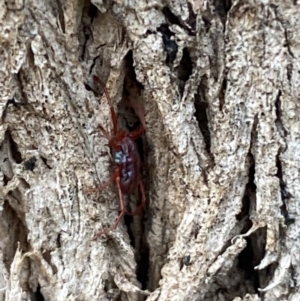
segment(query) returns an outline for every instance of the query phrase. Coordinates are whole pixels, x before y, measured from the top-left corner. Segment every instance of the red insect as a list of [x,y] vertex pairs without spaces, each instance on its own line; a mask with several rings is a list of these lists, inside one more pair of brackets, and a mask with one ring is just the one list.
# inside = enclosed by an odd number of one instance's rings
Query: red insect
[[[116,113],[112,105],[112,102],[107,88],[97,76],[93,76],[94,80],[101,84],[104,88],[104,92],[109,103],[113,127],[113,135],[111,135],[100,125],[98,126],[108,140],[113,153],[113,160],[115,167],[115,169],[109,180],[98,188],[88,189],[88,192],[93,192],[100,191],[106,188],[114,182],[116,182],[118,190],[120,205],[120,213],[115,223],[112,227],[106,229],[99,232],[95,235],[95,239],[100,236],[116,229],[120,221],[125,214],[136,215],[146,203],[145,190],[141,178],[140,168],[141,166],[141,161],[135,140],[145,132],[144,126],[142,126],[134,132],[128,132],[118,129],[117,124],[117,118]],[[142,197],[142,201],[135,211],[130,213],[126,211],[124,199],[124,195],[128,195],[133,192],[138,186]]]

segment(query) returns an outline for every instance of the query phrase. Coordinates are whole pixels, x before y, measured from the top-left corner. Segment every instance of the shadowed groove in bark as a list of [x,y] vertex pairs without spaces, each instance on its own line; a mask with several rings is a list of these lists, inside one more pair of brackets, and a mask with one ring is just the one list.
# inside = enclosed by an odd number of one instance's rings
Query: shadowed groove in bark
[[2,114],[1,119],[3,123],[5,122],[5,118],[8,112],[10,107],[15,106],[16,106],[18,109],[20,105],[27,105],[27,103],[19,102],[17,102],[15,98],[11,98],[13,99],[9,99],[6,103],[3,110]]
[[56,244],[57,248],[61,248],[61,234],[60,232],[57,236],[56,240]]
[[242,199],[242,207],[240,213],[237,215],[236,216],[237,221],[241,221],[242,219],[246,217],[247,219],[245,222],[245,224],[241,232],[241,234],[247,233],[248,231],[252,226],[252,222],[249,218],[250,200],[249,196],[245,194],[245,195]]
[[288,226],[294,223],[295,222],[295,218],[291,217],[289,214],[287,207],[288,207],[287,204],[289,201],[289,199],[293,197],[291,193],[288,191],[287,186],[283,179],[282,170],[282,166],[279,155],[277,155],[277,176],[279,179],[281,196],[282,202],[282,206],[280,207],[281,211],[281,213],[283,216],[285,220],[285,225]]
[[224,76],[221,89],[219,95],[219,107],[220,111],[222,111],[225,101],[225,94],[227,86],[227,80]]
[[292,64],[287,64],[286,69],[287,67],[287,78],[289,82],[290,83],[291,83],[292,71],[293,73],[293,68]]
[[[93,71],[95,66],[98,59],[100,59],[100,55],[97,56],[96,55],[93,59],[93,62],[90,67],[89,74],[91,75]],[[95,94],[95,96],[98,96],[96,95],[101,96],[96,93],[99,93],[96,91],[91,87],[85,83],[85,86],[88,91],[93,91]]]
[[[249,289],[246,293],[257,293],[259,285],[258,275],[254,267],[260,262],[255,257],[256,239],[252,239],[252,237],[246,237],[247,245],[238,255],[233,261],[231,267],[227,272],[225,278],[223,272],[216,276],[215,285],[216,283],[215,293],[221,290],[226,298],[223,300],[231,300],[236,297],[244,297],[245,292],[243,286],[247,281],[247,288]],[[243,227],[240,232],[240,223],[236,224],[236,230],[233,229],[234,236],[247,233],[252,226],[252,222],[249,218],[250,202],[255,201],[255,197],[256,187],[254,182],[255,167],[253,163],[249,169],[248,182],[246,185],[245,194],[242,200],[242,207],[240,212],[236,217],[237,221],[243,222]],[[224,245],[219,253],[221,254],[227,251],[232,244],[232,236]],[[213,297],[212,293],[209,293],[204,300],[211,300]],[[235,276],[239,274],[239,278]],[[250,153],[249,156],[253,156]]]
[[143,237],[143,241],[141,247],[139,251],[139,260],[137,263],[137,280],[141,283],[142,287],[144,290],[148,288],[148,284],[149,276],[148,272],[149,266],[149,256],[150,256],[148,244],[147,243],[145,237]]
[[[243,272],[245,280],[249,280],[248,284],[251,284],[256,294],[260,286],[259,281],[259,271],[255,270],[255,266],[257,266],[264,257],[264,252],[256,253],[257,247],[256,242],[257,238],[262,236],[266,237],[266,229],[264,228],[259,229],[248,237],[246,237],[247,244],[243,251],[239,254],[238,259],[238,265],[239,269]],[[248,293],[253,293],[252,291]]]
[[210,155],[211,151],[211,135],[209,127],[209,123],[207,114],[207,110],[209,106],[209,104],[206,100],[205,96],[205,92],[207,89],[207,79],[205,75],[201,78],[201,81],[198,87],[198,92],[195,96],[194,104],[195,108],[195,112],[194,116],[196,117],[199,127],[203,136],[204,141],[206,146],[206,150]]
[[[183,28],[189,35],[195,35],[194,31],[182,21],[180,17],[176,16],[170,9],[168,6],[164,6],[166,7],[163,7],[162,12],[170,25],[174,24],[179,26]],[[193,19],[192,10],[190,12],[190,20],[193,24]]]
[[84,58],[86,49],[87,41],[89,40],[91,32],[90,34],[90,32],[89,28],[85,27],[84,28],[82,33],[84,36],[85,43],[84,41],[82,48],[82,53],[80,57],[81,61],[84,61],[85,57]]
[[20,164],[22,161],[22,157],[17,144],[13,139],[10,132],[8,130],[6,133],[6,138],[8,139],[10,146],[12,156],[16,163]]
[[193,65],[188,48],[184,48],[183,51],[183,55],[178,68],[178,78],[183,81],[186,82],[189,78],[192,73],[193,67]]
[[[78,34],[78,38],[81,43],[82,47],[81,48],[81,53],[80,58],[83,62],[85,59],[85,55],[88,45],[87,45],[89,41],[92,37],[91,26],[92,25],[95,18],[97,17],[98,11],[97,7],[92,3],[88,0],[86,0],[84,6],[83,12],[82,14],[80,30]],[[94,62],[95,64],[95,59],[96,59],[100,56],[96,56],[98,57],[94,58]],[[91,69],[93,68],[94,64],[93,65],[92,63]]]
[[52,168],[48,163],[47,159],[45,157],[41,156],[40,157],[43,162],[47,167],[47,168],[52,169]]
[[211,139],[208,121],[207,112],[207,110],[209,105],[203,98],[202,99],[200,94],[196,94],[195,97],[195,103],[194,101],[195,108],[195,112],[194,116],[195,116],[198,122],[199,127],[202,133],[205,143],[206,147],[206,151],[210,154],[211,152],[210,148],[211,148]]
[[36,290],[36,291],[31,294],[31,301],[43,301],[45,300],[43,294],[41,292],[41,287],[39,283],[38,286]]
[[[288,132],[284,126],[282,120],[282,109],[281,100],[282,92],[283,91],[279,90],[277,95],[275,103],[276,111],[276,115],[277,117],[275,122],[278,129],[283,131],[284,138],[285,137],[288,135]],[[288,77],[289,75],[287,71]]]
[[[247,280],[248,286],[251,285],[257,294],[259,293],[258,288],[265,287],[274,276],[274,272],[276,269],[278,264],[276,263],[271,264],[264,269],[260,270],[254,268],[259,265],[265,256],[265,252],[267,233],[267,227],[263,227],[258,229],[249,236],[245,238],[247,242],[246,248],[239,254],[238,259],[238,266],[244,273],[245,280]],[[252,201],[252,205],[251,207],[255,208],[256,196],[256,186],[254,182],[255,178],[255,163],[253,163],[249,170],[249,181],[248,181],[245,195],[243,199],[243,207],[240,214],[237,217],[238,219],[248,215],[246,211]],[[241,234],[246,233],[250,229],[252,225],[252,221],[249,219],[245,224]],[[256,134],[257,117],[255,120],[252,131],[252,142]],[[249,154],[250,156],[254,159],[250,152]],[[255,293],[249,291],[248,293]]]
[[[6,186],[10,179],[4,174],[3,175],[3,182],[4,186]],[[7,158],[6,158],[5,161],[9,159]]]
[[[282,166],[280,156],[285,150],[279,150],[279,152],[276,157],[277,172],[277,176],[279,179],[280,189],[282,202],[282,206],[280,207],[281,211],[281,213],[285,219],[285,223],[287,226],[292,224],[295,222],[295,218],[294,218],[289,215],[287,203],[289,199],[293,197],[291,193],[288,190],[284,181],[283,177]],[[275,103],[276,111],[276,118],[275,122],[278,129],[284,137],[283,138],[287,137],[288,133],[282,121],[282,117],[281,98],[282,94],[281,90],[279,90],[276,99]]]
[[265,287],[269,284],[272,279],[274,279],[274,274],[275,272],[278,268],[278,262],[275,262],[269,265],[265,268],[263,270],[259,270],[259,282],[260,288],[264,288]]
[[62,4],[60,0],[55,0],[57,1],[53,2],[54,6],[56,4],[57,13],[59,22],[60,22],[60,26],[62,30],[63,33],[65,33],[65,25],[64,14]]
[[[135,70],[133,64],[134,64],[133,57],[133,53],[131,49],[127,54],[124,59],[125,61],[125,70],[124,86],[123,93],[125,97],[132,99],[132,101],[137,101],[139,96],[144,88],[142,84],[141,83],[137,81],[136,76]],[[132,107],[131,109],[133,111],[134,111]]]
[[177,71],[177,78],[180,80],[179,85],[179,89],[181,96],[183,95],[184,87],[185,82],[187,82],[191,75],[193,70],[193,62],[192,62],[188,48],[184,48],[183,50],[183,54],[179,65]]
[[[144,123],[144,113],[143,104],[141,100],[143,87],[137,80],[133,64],[133,52],[129,51],[124,59],[125,63],[125,73],[123,85],[122,98],[118,103],[116,110],[118,124],[118,128],[130,132],[135,130],[141,126],[141,117]],[[137,280],[140,282],[143,289],[147,289],[149,260],[149,249],[145,235],[145,220],[147,219],[146,210],[143,209],[136,217],[125,215],[121,223],[125,223],[130,240],[130,244],[135,250],[135,257],[137,265],[136,273],[137,275]],[[140,204],[141,198],[140,192],[138,189],[133,195],[125,195],[125,205],[128,212],[133,211]],[[145,144],[146,142],[144,138],[137,138],[136,143],[138,148],[142,163],[147,162],[147,156]],[[91,87],[87,83],[85,86],[87,90],[93,91],[97,97],[101,98],[100,96],[103,92],[103,87],[97,85]],[[142,179],[144,184],[149,182],[147,169],[146,167],[143,173],[142,171]],[[90,69],[91,74],[96,65],[96,61],[99,57],[98,55],[94,60],[94,62]],[[147,198],[147,194],[148,188],[145,184],[145,190]],[[113,184],[108,189],[114,189]],[[134,222],[136,218],[139,222]],[[104,79],[100,79],[105,83]],[[101,90],[101,94],[97,92]],[[111,100],[114,104],[114,99]]]
[[[127,117],[127,124],[129,130],[134,130],[140,126],[141,126],[141,122],[140,118],[143,118],[144,113],[143,104],[140,98],[143,89],[143,85],[137,81],[133,63],[133,52],[129,51],[125,58],[125,70],[126,68],[123,90],[123,100],[118,107],[120,111],[124,110],[129,113],[127,116],[123,114],[119,115],[122,118]],[[142,289],[147,289],[149,261],[149,248],[146,240],[145,231],[145,222],[147,219],[147,210],[145,207],[139,214],[140,222],[133,224],[132,222],[134,217],[126,216],[124,220],[127,226],[129,235],[131,240],[131,245],[135,248],[136,252],[135,255],[137,264],[137,268],[136,272],[138,281],[142,284]],[[147,161],[146,140],[143,138],[137,138],[136,142],[140,155],[143,166]],[[141,173],[143,182],[145,187],[146,196],[147,198],[149,187],[145,184],[150,182],[149,174],[146,166]],[[138,194],[138,201],[136,205],[138,206],[141,198],[140,192]],[[131,225],[137,225],[138,229],[132,229]],[[132,126],[128,125],[130,118],[133,118],[131,122]],[[146,202],[150,202],[148,198]],[[135,233],[139,233],[138,237]],[[128,198],[130,202],[130,195]]]
[[264,255],[264,248],[260,247],[261,252],[257,253],[257,248],[261,241],[260,237],[266,238],[266,228],[262,228],[245,238],[247,242],[246,246],[233,261],[232,266],[225,275],[221,272],[219,275],[215,275],[214,288],[211,292],[207,293],[203,300],[207,301],[210,300],[214,300],[214,296],[218,295],[219,292],[222,292],[222,300],[232,300],[237,297],[243,298],[247,294],[251,294],[258,293],[258,289],[260,287],[260,271],[255,270],[255,266],[260,262]]
[[93,23],[93,20],[97,17],[98,13],[98,9],[97,8],[94,4],[89,1],[87,1],[88,5],[89,5],[88,14],[89,15],[91,19],[91,23]]
[[51,252],[49,250],[45,250],[42,252],[42,256],[45,261],[50,265],[48,266],[51,266],[53,273],[53,274],[57,274],[58,271],[57,268],[52,262]]
[[[261,234],[256,234],[259,232],[253,232],[250,236],[245,238],[247,242],[245,249],[239,254],[238,259],[238,267],[244,272],[245,278],[251,282],[254,289],[256,293],[259,286],[258,272],[254,268],[260,261],[263,258],[264,254],[255,255],[260,258],[255,258],[254,250],[256,250],[256,239],[254,238],[256,235],[261,236]],[[250,202],[255,202],[256,186],[254,182],[255,176],[255,168],[254,159],[251,153],[248,153],[253,163],[249,169],[249,173],[248,175],[249,179],[246,187],[245,194],[242,200],[243,204],[242,208],[240,212],[237,216],[237,220],[242,220],[245,216],[247,219],[242,230],[241,234],[247,233],[252,226],[252,222],[249,218]],[[262,231],[261,229],[256,231]]]
[[197,19],[197,15],[194,12],[192,8],[192,6],[189,1],[187,4],[188,5],[189,13],[188,23],[193,30],[196,30]]
[[[204,301],[212,300],[216,294],[218,294],[221,290],[224,300],[232,300],[237,297],[242,298],[247,294],[251,294],[258,293],[258,289],[260,286],[259,271],[255,270],[255,266],[258,265],[264,254],[266,239],[266,228],[259,229],[248,237],[245,237],[247,243],[246,247],[242,250],[234,260],[230,269],[226,272],[225,276],[223,271],[215,277],[215,286],[216,284],[215,290],[205,295]],[[252,226],[252,222],[249,218],[250,202],[255,202],[256,186],[254,182],[255,166],[253,162],[250,168],[249,167],[248,181],[243,199],[243,205],[241,211],[235,218],[239,221],[244,220],[243,228],[239,234],[245,234]],[[226,243],[222,251],[225,252],[230,244]],[[249,160],[254,162],[251,153]]]
[[209,32],[212,25],[212,21],[213,21],[215,17],[213,12],[211,11],[209,6],[208,6],[201,16],[202,18],[203,24],[204,22],[205,32],[207,33]]
[[180,26],[181,24],[179,23],[181,23],[179,18],[175,15],[172,12],[166,5],[162,10],[162,12],[165,16],[166,20],[171,24],[175,24]]
[[[256,190],[256,186],[254,182],[255,168],[254,162],[249,169],[248,179],[248,183],[246,184],[246,188],[244,197],[242,199],[242,207],[240,212],[236,217],[238,221],[240,221],[244,218],[246,217],[247,219],[243,228],[241,234],[247,233],[250,228],[251,228],[253,223],[252,222],[249,218],[250,202],[256,201],[255,200]],[[249,153],[249,156],[251,159],[253,163],[254,161],[253,157],[251,153]]]
[[[8,229],[7,233],[9,236],[7,242],[3,251],[4,262],[8,271],[10,268],[14,255],[17,249],[18,242],[20,243],[20,247],[25,253],[28,249],[27,235],[28,235],[26,226],[25,226],[15,210],[10,204],[9,200],[5,199],[3,207],[2,216],[1,218],[2,220],[1,224]],[[12,198],[12,193],[9,193],[8,198]],[[2,241],[5,239],[3,238],[0,240]]]
[[[231,1],[232,0],[213,0],[213,3],[215,7],[216,12],[219,16],[223,24],[224,25],[225,25],[227,18],[227,14],[230,9],[232,4]],[[224,30],[225,32],[225,28],[224,26]]]

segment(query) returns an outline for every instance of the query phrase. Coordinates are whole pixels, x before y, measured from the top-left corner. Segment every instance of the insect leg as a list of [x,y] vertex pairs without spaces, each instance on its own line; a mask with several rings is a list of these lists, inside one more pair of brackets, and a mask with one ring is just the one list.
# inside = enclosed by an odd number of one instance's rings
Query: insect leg
[[128,135],[127,136],[134,140],[138,138],[145,132],[145,128],[142,126],[140,127],[136,130],[132,132],[128,133]]
[[101,185],[101,186],[94,188],[84,188],[84,193],[88,193],[97,192],[101,191],[105,189],[112,183],[116,180],[119,175],[119,169],[117,169],[111,176],[109,180]]
[[113,130],[114,136],[116,136],[118,132],[117,123],[117,118],[116,113],[113,107],[111,99],[107,87],[106,89],[106,85],[100,80],[100,78],[94,75],[93,78],[95,80],[103,86],[104,90],[104,92],[108,101],[110,108],[112,121],[113,123]]
[[142,197],[142,201],[140,205],[138,206],[134,212],[125,212],[126,215],[134,216],[138,214],[142,208],[146,205],[146,199],[144,187],[142,182],[140,179],[139,184],[139,186]]
[[112,231],[116,229],[120,221],[125,214],[125,208],[123,194],[121,190],[120,182],[120,178],[118,176],[116,179],[118,189],[120,205],[120,213],[115,223],[112,227],[106,229],[99,232],[95,235],[94,239],[96,239],[101,236],[108,233],[108,232]]
[[105,137],[106,137],[110,142],[111,138],[109,134],[103,127],[104,126],[99,125],[98,126],[102,132]]

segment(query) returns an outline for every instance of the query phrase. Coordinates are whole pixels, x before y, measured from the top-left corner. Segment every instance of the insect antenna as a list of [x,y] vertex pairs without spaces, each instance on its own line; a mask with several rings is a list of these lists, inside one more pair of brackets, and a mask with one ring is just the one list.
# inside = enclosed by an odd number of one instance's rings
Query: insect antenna
[[113,130],[114,136],[116,136],[118,132],[117,123],[117,118],[116,113],[113,107],[111,99],[107,88],[106,87],[106,86],[98,77],[94,75],[93,78],[96,81],[104,88],[104,92],[108,101],[108,103],[110,107],[111,116],[113,124]]

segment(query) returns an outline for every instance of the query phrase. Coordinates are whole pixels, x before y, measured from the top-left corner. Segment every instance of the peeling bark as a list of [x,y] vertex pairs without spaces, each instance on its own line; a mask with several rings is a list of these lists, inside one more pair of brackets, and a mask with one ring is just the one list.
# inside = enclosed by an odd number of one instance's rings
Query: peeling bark
[[[300,192],[299,161],[299,86],[300,76],[298,35],[300,13],[298,1],[220,1],[214,0],[192,1],[62,1],[2,0],[0,12],[1,69],[0,184],[0,300],[145,300],[149,301],[268,300],[300,300],[298,285],[298,201]],[[99,123],[110,132],[112,128],[110,109],[102,87],[93,82],[93,75],[97,75],[106,84],[118,115],[118,126],[130,133],[142,123],[148,130],[137,142],[144,164],[143,175],[148,204],[142,214],[122,220],[117,229],[97,240],[92,239],[98,231],[114,224],[119,208],[116,184],[96,193],[85,193],[86,188],[99,186],[108,180],[113,168],[108,141],[99,129]],[[126,197],[126,202],[131,211],[140,203],[139,191]]]

